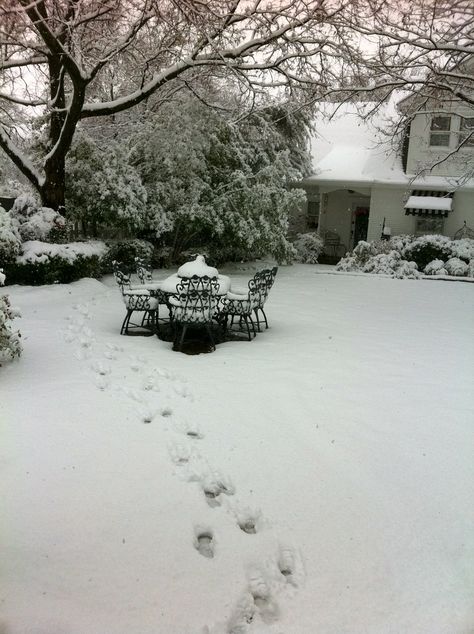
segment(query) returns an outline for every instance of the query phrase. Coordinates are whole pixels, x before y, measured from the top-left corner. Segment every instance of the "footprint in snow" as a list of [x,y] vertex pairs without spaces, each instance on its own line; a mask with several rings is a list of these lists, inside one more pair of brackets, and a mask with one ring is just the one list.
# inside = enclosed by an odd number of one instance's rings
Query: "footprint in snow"
[[295,549],[288,545],[284,545],[280,544],[277,560],[277,566],[280,573],[285,578],[286,582],[296,587],[301,586],[304,576],[304,571],[301,558],[296,549]]
[[111,370],[110,365],[104,363],[100,360],[95,360],[91,365],[91,369],[96,373],[101,376],[106,376],[110,374]]
[[249,592],[253,598],[256,607],[260,616],[265,623],[270,623],[277,620],[279,611],[276,603],[271,594],[270,586],[262,571],[258,568],[251,568],[248,573],[248,588]]
[[213,533],[210,528],[196,527],[195,532],[194,546],[197,551],[203,556],[207,558],[214,558],[215,542]]
[[180,443],[178,444],[171,444],[169,447],[169,453],[172,460],[176,465],[180,466],[188,464],[191,458],[191,451],[190,447]]
[[240,529],[244,532],[248,534],[256,534],[258,529],[258,524],[260,517],[260,513],[255,513],[251,511],[241,511],[237,513],[237,522]]
[[209,506],[216,507],[221,505],[221,493],[229,496],[234,494],[235,490],[231,482],[227,479],[217,474],[207,476],[202,480],[201,484],[206,500]]
[[155,416],[155,412],[147,407],[143,407],[139,412],[141,421],[146,424],[150,424],[153,420]]

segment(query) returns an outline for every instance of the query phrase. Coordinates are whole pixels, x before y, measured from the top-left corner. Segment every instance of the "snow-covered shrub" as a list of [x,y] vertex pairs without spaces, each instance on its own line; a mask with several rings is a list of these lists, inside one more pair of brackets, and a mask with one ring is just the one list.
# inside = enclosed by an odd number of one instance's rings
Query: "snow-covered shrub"
[[[9,299],[7,295],[0,295],[0,365],[4,362],[13,359],[21,355],[22,347],[20,340],[21,334],[17,331],[12,331],[11,324],[12,319],[19,316],[19,312],[11,307]],[[0,269],[0,286],[4,286],[5,278],[2,269]]]
[[457,240],[453,240],[450,245],[451,256],[458,258],[468,263],[474,260],[474,239],[465,238]]
[[413,278],[420,277],[415,263],[404,260],[399,252],[394,250],[392,250],[387,253],[380,253],[371,257],[362,268],[362,272],[368,272],[378,274],[385,274],[393,277],[400,278],[406,277]]
[[105,225],[130,229],[143,228],[147,207],[147,193],[142,183],[140,175],[129,159],[129,151],[126,144],[119,141],[109,141],[106,146],[100,145],[93,139],[82,132],[77,135],[76,140],[68,155],[66,166],[66,207],[71,218],[80,221],[85,225]]
[[299,262],[303,263],[314,264],[318,262],[318,259],[324,248],[324,240],[316,233],[306,233],[304,234],[298,234],[293,244],[297,252],[296,259]]
[[4,265],[14,260],[20,251],[21,247],[21,238],[18,232],[16,225],[13,221],[9,213],[0,206],[0,264]]
[[36,241],[28,241],[22,244],[22,253],[17,257],[15,262],[8,266],[9,281],[16,283],[38,285],[56,283],[67,283],[85,277],[100,277],[102,273],[101,264],[101,259],[107,250],[106,245],[101,241],[89,242],[80,242],[64,244],[55,244]]
[[450,258],[451,252],[450,250],[452,241],[448,237],[439,235],[426,235],[415,238],[404,250],[403,253],[405,259],[416,262],[419,270],[423,270],[432,261],[438,259],[445,261]]
[[10,212],[11,217],[16,224],[20,235],[23,241],[35,240],[53,242],[62,242],[66,237],[67,227],[65,218],[60,214],[52,209],[39,206],[31,194],[21,194],[16,200]]
[[135,268],[135,258],[139,257],[147,263],[153,263],[154,246],[149,241],[134,239],[118,241],[113,243],[108,243],[108,250],[104,255],[102,259],[102,264],[103,270],[108,272],[112,271],[112,262],[115,260],[123,264],[128,267]]
[[454,257],[447,260],[445,264],[445,268],[449,275],[456,276],[467,276],[469,269],[469,265],[465,262],[459,258]]
[[448,275],[447,271],[445,268],[445,264],[443,260],[436,259],[430,262],[424,269],[424,273],[427,275]]

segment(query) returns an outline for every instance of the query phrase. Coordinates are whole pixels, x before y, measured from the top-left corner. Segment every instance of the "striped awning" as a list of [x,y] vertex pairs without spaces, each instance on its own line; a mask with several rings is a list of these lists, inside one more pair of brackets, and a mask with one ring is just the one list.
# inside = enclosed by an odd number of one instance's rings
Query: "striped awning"
[[418,191],[413,192],[405,204],[405,214],[410,215],[440,217],[447,217],[452,208],[453,198],[452,192],[432,191]]

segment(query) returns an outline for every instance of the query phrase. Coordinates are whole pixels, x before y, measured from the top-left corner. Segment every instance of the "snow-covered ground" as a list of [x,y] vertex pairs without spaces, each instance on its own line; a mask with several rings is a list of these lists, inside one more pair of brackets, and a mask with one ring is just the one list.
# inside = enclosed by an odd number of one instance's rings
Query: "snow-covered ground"
[[[270,328],[252,341],[222,343],[214,353],[191,356],[171,351],[171,345],[154,337],[121,337],[118,333],[125,309],[111,278],[40,288],[12,287],[5,289],[24,315],[18,322],[26,347],[22,359],[0,369],[2,440],[0,463],[2,486],[2,579],[0,631],[6,634],[468,634],[474,631],[474,573],[473,346],[474,284],[326,274],[323,266],[281,267],[267,305]],[[241,288],[251,270],[226,271]]]

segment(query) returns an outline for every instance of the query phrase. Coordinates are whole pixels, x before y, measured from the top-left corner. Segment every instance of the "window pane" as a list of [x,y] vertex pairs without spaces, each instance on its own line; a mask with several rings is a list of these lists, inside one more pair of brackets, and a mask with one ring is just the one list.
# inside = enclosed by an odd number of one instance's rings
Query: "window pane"
[[431,131],[450,131],[451,117],[449,116],[438,116],[432,118],[431,123]]
[[432,132],[430,136],[430,146],[439,146],[448,147],[449,145],[450,139],[450,135],[445,133],[438,133]]
[[465,117],[461,118],[461,130],[470,131],[474,131],[474,118],[463,118]]
[[416,235],[443,234],[444,226],[444,218],[421,217],[417,217],[416,222]]

